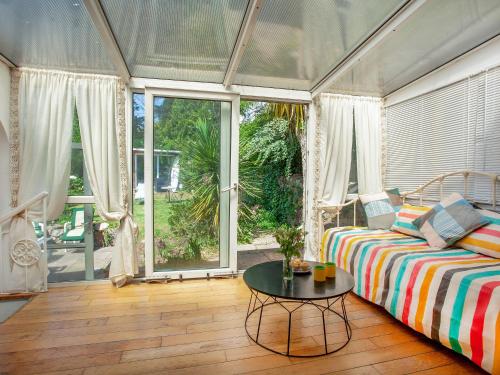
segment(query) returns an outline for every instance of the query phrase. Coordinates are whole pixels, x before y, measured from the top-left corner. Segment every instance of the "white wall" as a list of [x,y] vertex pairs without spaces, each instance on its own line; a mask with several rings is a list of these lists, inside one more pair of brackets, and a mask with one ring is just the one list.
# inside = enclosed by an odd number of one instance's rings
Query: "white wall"
[[7,210],[10,198],[9,179],[8,175],[9,165],[8,140],[7,136],[9,124],[9,108],[10,86],[10,72],[7,66],[0,62],[0,122],[3,126],[0,126],[0,214]]
[[8,67],[0,61],[0,121],[3,125],[8,134],[9,114],[9,110],[10,88],[10,71]]
[[434,90],[441,87],[445,86],[494,67],[500,66],[500,37],[496,37],[488,42],[438,69],[432,72],[385,97],[385,106],[390,106],[406,100]]

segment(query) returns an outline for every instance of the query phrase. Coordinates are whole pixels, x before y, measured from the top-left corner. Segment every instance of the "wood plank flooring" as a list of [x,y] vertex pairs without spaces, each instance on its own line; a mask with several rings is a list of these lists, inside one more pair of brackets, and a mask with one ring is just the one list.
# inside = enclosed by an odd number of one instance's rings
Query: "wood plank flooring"
[[[252,343],[246,336],[244,320],[250,294],[241,278],[224,280],[196,280],[163,284],[134,284],[117,290],[109,284],[86,284],[53,288],[47,293],[37,296],[17,313],[0,326],[0,374],[52,374],[79,375],[102,374],[226,374],[252,373],[267,374],[409,374],[482,374],[482,370],[463,357],[418,334],[396,321],[382,309],[350,294],[346,306],[353,331],[352,340],[345,348],[330,356],[308,359],[289,358],[274,354]],[[317,310],[305,308],[291,326],[294,353],[318,353],[322,348],[322,325]],[[264,312],[260,338],[275,349],[283,350],[286,340],[287,317],[279,307],[271,307]],[[333,314],[328,319],[328,341],[332,348],[344,339],[343,323]],[[256,329],[256,318],[249,322],[252,329]]]

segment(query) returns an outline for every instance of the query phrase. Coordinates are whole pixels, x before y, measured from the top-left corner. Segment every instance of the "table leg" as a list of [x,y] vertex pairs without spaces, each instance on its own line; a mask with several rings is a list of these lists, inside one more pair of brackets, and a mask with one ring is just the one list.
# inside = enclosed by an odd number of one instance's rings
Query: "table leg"
[[261,303],[261,307],[260,310],[258,326],[256,338],[256,342],[258,342],[259,334],[260,334],[260,330],[262,315],[264,307],[264,305],[265,304]]
[[327,337],[326,329],[325,318],[325,310],[322,311],[323,330],[324,336],[325,354],[328,354]]
[[344,300],[345,300],[346,295],[343,295],[341,299],[341,303],[342,311],[344,319],[345,326],[347,335],[348,335],[348,340],[350,340],[352,335],[352,332],[351,332],[348,320],[347,312],[345,306]]
[[290,353],[290,349],[291,333],[291,326],[292,312],[289,312],[288,329],[288,333],[287,350],[287,357]]
[[[258,297],[259,293],[250,288],[251,294],[247,310],[247,315],[245,321],[245,329],[250,339],[258,345],[275,353],[292,357],[317,357],[333,353],[339,351],[348,344],[352,336],[351,328],[348,319],[345,304],[345,295],[334,298],[332,300],[326,299],[327,304],[325,306],[314,301],[281,301],[277,298],[269,296],[263,301]],[[316,307],[321,312],[323,325],[324,345],[325,350],[320,354],[302,355],[294,354],[290,354],[291,346],[292,313],[306,305],[311,305]],[[286,352],[278,351],[258,342],[264,307],[268,304],[276,304],[282,307],[287,311],[289,315],[288,319],[287,348]],[[344,321],[347,335],[347,339],[340,347],[335,344],[336,348],[328,351],[328,342],[326,326],[327,320],[324,315],[326,311],[334,313]],[[253,313],[257,312],[259,309],[259,319],[255,339],[248,330],[248,320]],[[333,305],[340,300],[342,312],[334,311]],[[285,303],[299,303],[299,306],[293,309],[288,309],[285,305]],[[257,299],[261,305],[256,307]],[[270,298],[274,302],[267,303]]]
[[252,300],[254,296],[253,292],[251,292],[249,303],[247,310],[247,319],[250,313],[250,308],[252,301]]

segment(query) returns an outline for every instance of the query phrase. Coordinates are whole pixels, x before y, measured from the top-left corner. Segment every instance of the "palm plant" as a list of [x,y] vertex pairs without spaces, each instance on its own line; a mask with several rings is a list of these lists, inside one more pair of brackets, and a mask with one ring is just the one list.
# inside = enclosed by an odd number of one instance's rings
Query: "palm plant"
[[[219,127],[204,120],[199,120],[196,126],[196,130],[182,153],[183,157],[181,161],[184,166],[184,175],[183,182],[192,195],[192,203],[190,209],[190,216],[195,223],[206,226],[210,233],[217,234],[219,226],[220,214],[220,144]],[[260,190],[255,171],[255,165],[251,158],[244,158],[240,161],[239,172],[240,194],[245,194],[258,198]],[[244,217],[249,217],[251,210],[244,204],[239,205],[239,214]],[[242,148],[249,147],[243,141]]]
[[290,103],[269,103],[268,106],[269,111],[273,114],[274,117],[286,119],[290,126],[290,131],[298,137],[302,136],[306,114],[306,107],[304,104]]

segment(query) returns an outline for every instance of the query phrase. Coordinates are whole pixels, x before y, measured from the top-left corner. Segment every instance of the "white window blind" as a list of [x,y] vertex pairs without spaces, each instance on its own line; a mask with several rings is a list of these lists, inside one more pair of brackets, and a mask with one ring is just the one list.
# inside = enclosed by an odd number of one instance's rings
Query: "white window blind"
[[[387,163],[385,187],[398,187],[403,191],[413,190],[438,175],[463,169],[500,173],[500,67],[488,71],[386,108],[387,148]],[[468,196],[479,202],[488,202],[491,198],[491,179],[481,178],[470,178],[468,188]],[[445,180],[443,193],[464,192],[463,177]],[[425,192],[427,196],[439,198],[439,185],[436,185]]]

